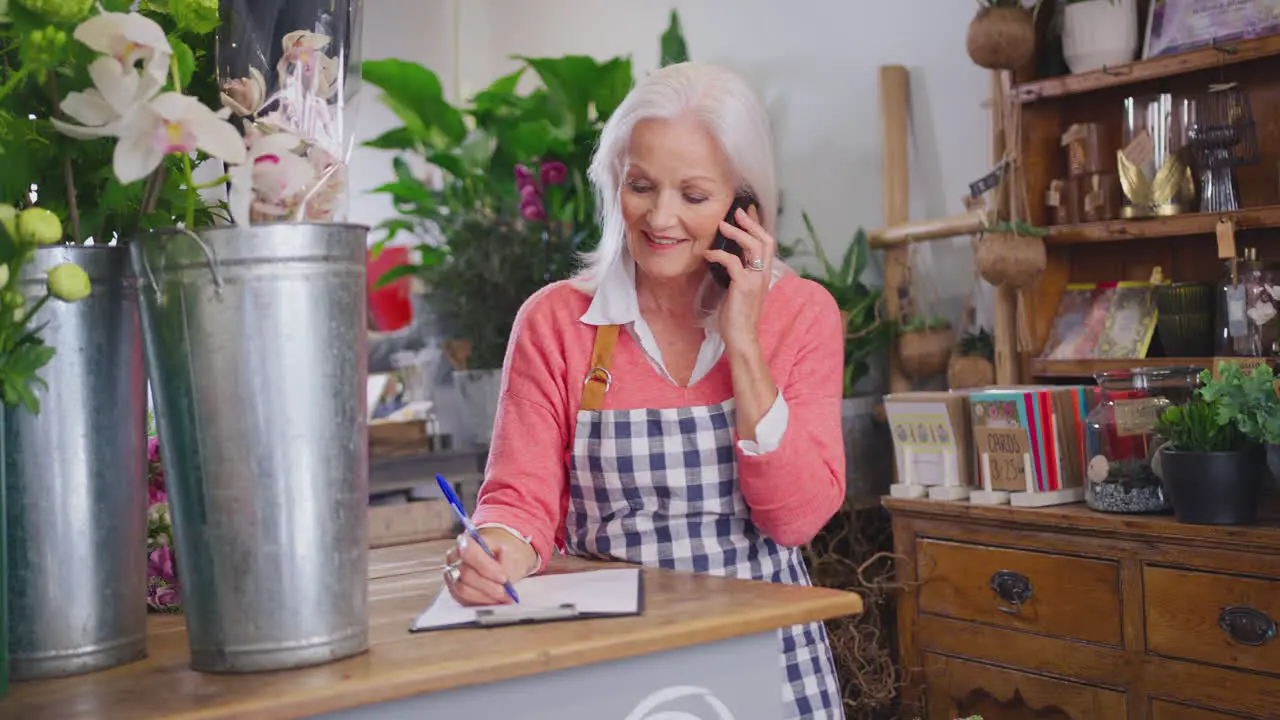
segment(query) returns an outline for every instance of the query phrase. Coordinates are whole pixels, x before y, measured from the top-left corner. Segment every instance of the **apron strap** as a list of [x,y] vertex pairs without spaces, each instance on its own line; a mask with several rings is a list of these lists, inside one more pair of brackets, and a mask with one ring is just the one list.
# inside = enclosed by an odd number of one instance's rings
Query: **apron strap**
[[612,377],[609,369],[613,353],[619,333],[620,325],[603,325],[598,326],[591,358],[591,367],[585,380],[581,398],[581,410],[598,411],[603,409],[605,393],[609,390],[612,384]]

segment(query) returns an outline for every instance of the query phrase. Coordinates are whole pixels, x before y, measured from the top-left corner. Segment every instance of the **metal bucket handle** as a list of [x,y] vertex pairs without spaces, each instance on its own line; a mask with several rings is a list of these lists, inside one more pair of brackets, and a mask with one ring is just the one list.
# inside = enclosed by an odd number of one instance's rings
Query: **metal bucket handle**
[[[201,239],[198,234],[188,228],[182,227],[177,229],[193,239],[201,249],[206,258],[215,286],[215,293],[220,295],[224,284],[220,272],[216,255],[206,242]],[[143,270],[152,289],[153,293],[159,294],[159,288],[145,253],[141,253]]]

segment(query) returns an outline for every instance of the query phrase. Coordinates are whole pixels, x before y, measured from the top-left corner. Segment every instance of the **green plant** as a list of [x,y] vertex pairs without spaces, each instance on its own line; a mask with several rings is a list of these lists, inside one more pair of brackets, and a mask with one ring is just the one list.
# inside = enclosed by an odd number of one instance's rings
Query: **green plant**
[[891,333],[891,324],[882,317],[882,291],[867,286],[861,279],[872,255],[865,229],[859,228],[844,253],[838,267],[829,261],[807,212],[801,212],[808,237],[824,273],[820,276],[805,272],[803,276],[820,284],[832,295],[841,313],[844,324],[845,342],[844,397],[852,397],[857,384],[870,370],[870,360],[887,347]]
[[1280,444],[1280,398],[1277,394],[1276,385],[1277,380],[1270,366],[1264,364],[1247,371],[1235,363],[1224,362],[1219,365],[1217,379],[1205,370],[1201,376],[1202,386],[1196,393],[1214,407],[1220,424],[1233,424],[1243,436],[1256,443],[1271,444]]
[[1168,440],[1174,450],[1199,453],[1236,451],[1241,449],[1249,442],[1232,419],[1224,417],[1217,405],[1198,393],[1190,402],[1166,408],[1160,416],[1155,427],[1156,433]]
[[995,234],[998,233],[1004,233],[1016,235],[1024,237],[1046,237],[1050,231],[1046,228],[1036,226],[1016,218],[1012,222],[1008,221],[1001,221],[990,224],[983,229],[983,232]]
[[969,357],[980,357],[994,362],[994,340],[985,328],[979,327],[977,331],[966,331],[958,341],[957,351],[960,356]]
[[940,316],[928,315],[917,315],[909,316],[899,321],[897,325],[897,332],[901,333],[914,332],[919,332],[949,328],[951,323],[946,319]]
[[[407,275],[420,274],[428,287],[428,300],[456,338],[471,341],[470,367],[499,368],[514,318],[521,304],[541,286],[571,276],[582,252],[592,250],[600,234],[594,196],[585,176],[604,125],[634,84],[630,58],[617,57],[601,62],[586,56],[572,55],[558,58],[519,57],[522,65],[457,107],[446,100],[438,76],[419,64],[398,60],[364,62],[363,79],[382,90],[381,99],[403,123],[364,145],[397,153],[393,161],[395,179],[373,191],[390,196],[398,215],[378,226],[386,232],[375,246],[375,253],[404,231],[416,237],[419,262],[391,269],[378,280],[379,287]],[[688,56],[675,11],[661,43],[664,64],[683,60]],[[414,155],[443,172],[439,184],[416,176],[406,157]],[[527,71],[537,76],[541,84],[523,95],[516,88]]]
[[[174,225],[174,219],[190,215],[190,224],[209,225],[215,216],[225,216],[222,205],[197,202],[188,172],[209,157],[201,152],[193,163],[186,154],[165,154],[161,170],[144,182],[122,181],[112,169],[116,156],[114,139],[106,131],[86,140],[67,136],[54,127],[54,119],[74,119],[61,110],[71,95],[97,89],[88,69],[100,54],[80,40],[75,27],[97,16],[89,2],[40,2],[12,0],[0,12],[0,42],[0,159],[5,169],[0,175],[0,202],[23,208],[38,204],[61,218],[67,242],[79,243],[91,238],[98,242],[109,242],[113,236],[127,237],[139,230]],[[156,24],[167,43],[156,89],[166,91],[179,90],[209,106],[217,107],[219,95],[213,65],[217,4],[211,0],[144,0],[135,14]],[[133,3],[128,0],[103,0],[101,13],[128,14]],[[142,57],[153,48],[135,44],[133,57]],[[108,92],[117,104],[131,101]]]
[[45,294],[31,307],[25,307],[25,297],[18,283],[23,269],[31,260],[38,245],[49,245],[63,237],[61,223],[53,213],[42,208],[29,208],[19,213],[11,206],[0,204],[0,400],[5,406],[22,407],[32,414],[39,414],[40,404],[32,388],[46,385],[38,373],[55,356],[55,348],[46,345],[40,335],[44,325],[33,326],[32,320],[42,307],[53,298],[68,302],[80,301],[90,293],[90,281],[84,270],[74,264],[63,264],[51,269],[47,277]]

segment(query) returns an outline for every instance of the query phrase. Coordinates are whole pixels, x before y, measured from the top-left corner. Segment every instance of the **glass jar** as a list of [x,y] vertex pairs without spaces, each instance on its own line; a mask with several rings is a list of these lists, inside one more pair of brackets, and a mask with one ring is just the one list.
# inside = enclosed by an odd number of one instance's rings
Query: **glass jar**
[[1143,368],[1102,372],[1095,375],[1101,398],[1086,419],[1086,503],[1091,509],[1102,512],[1136,514],[1165,512],[1171,509],[1153,461],[1159,443],[1153,432],[1158,416],[1168,406],[1188,402],[1199,384],[1200,367],[1189,367]]
[[1231,357],[1260,357],[1276,355],[1280,348],[1280,322],[1275,321],[1277,311],[1276,284],[1280,271],[1275,263],[1258,262],[1255,248],[1244,248],[1244,258],[1226,261],[1223,278],[1218,287],[1217,298],[1217,332],[1216,355]]

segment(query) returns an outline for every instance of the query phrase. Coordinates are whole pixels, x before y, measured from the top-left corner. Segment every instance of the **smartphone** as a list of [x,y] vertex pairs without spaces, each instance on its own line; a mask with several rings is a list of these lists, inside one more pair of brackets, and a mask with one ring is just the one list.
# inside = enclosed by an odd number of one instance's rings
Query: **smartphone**
[[[749,193],[743,193],[736,196],[724,220],[733,226],[739,227],[735,217],[738,208],[748,212],[751,207],[757,207],[758,203],[754,196]],[[713,242],[712,249],[725,251],[737,257],[741,260],[744,256],[744,250],[737,242],[727,237],[722,232],[718,232]],[[709,273],[722,288],[728,288],[731,281],[729,273],[721,264],[709,262]]]

